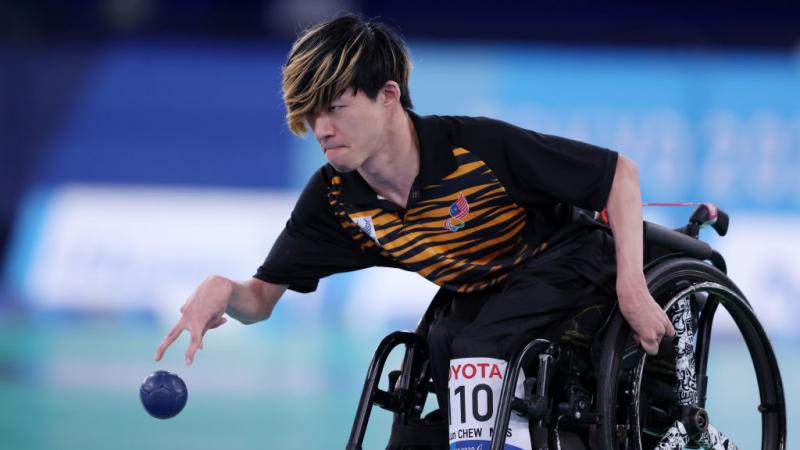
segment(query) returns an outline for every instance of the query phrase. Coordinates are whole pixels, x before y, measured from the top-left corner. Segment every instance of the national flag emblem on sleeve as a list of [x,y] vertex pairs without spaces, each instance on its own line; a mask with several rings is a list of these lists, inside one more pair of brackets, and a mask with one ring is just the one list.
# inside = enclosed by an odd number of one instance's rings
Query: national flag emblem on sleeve
[[469,205],[463,193],[459,193],[457,201],[451,204],[449,213],[451,217],[443,222],[444,228],[454,232],[463,228],[469,213]]

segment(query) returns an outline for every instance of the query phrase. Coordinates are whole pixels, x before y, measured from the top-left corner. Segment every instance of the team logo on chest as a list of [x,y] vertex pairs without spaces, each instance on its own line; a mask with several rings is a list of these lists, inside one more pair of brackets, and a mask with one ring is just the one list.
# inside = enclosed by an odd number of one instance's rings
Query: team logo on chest
[[464,228],[466,219],[467,219],[469,212],[469,205],[463,193],[459,193],[457,201],[451,204],[449,212],[451,217],[445,220],[443,224],[444,228],[452,232],[454,232]]

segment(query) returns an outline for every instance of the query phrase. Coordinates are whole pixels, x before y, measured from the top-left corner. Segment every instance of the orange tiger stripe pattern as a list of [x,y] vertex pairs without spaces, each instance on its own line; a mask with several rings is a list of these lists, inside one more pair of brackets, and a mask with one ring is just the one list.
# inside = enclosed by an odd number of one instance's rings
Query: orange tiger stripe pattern
[[526,211],[514,202],[488,166],[465,148],[455,148],[453,153],[458,165],[457,169],[436,184],[423,187],[420,193],[420,200],[405,211],[391,211],[373,207],[363,210],[341,199],[342,186],[340,176],[334,176],[329,180],[328,199],[342,227],[365,249],[377,249],[383,255],[398,261],[409,270],[417,272],[432,282],[456,292],[472,292],[482,290],[504,281],[510,271],[517,267],[533,252],[524,241],[522,231],[526,224]]

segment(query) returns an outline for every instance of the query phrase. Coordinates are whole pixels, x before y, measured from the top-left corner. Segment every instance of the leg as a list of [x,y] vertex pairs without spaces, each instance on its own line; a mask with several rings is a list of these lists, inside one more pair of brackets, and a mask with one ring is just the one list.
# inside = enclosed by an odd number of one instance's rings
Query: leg
[[[563,280],[557,285],[551,284],[528,272],[517,277],[508,289],[489,298],[473,321],[463,327],[453,341],[450,379],[451,421],[451,444],[455,440],[466,449],[476,443],[469,439],[475,430],[480,430],[484,435],[493,433],[494,416],[502,387],[503,377],[495,376],[494,367],[501,367],[496,374],[505,373],[506,361],[524,345],[532,339],[549,337],[554,328],[561,329],[581,311],[594,311],[588,305],[597,305],[597,310],[606,309],[611,300],[590,283],[578,277]],[[510,448],[531,448],[532,441],[527,420],[512,414],[505,436]],[[535,429],[533,444],[538,448],[547,447],[548,435],[546,425],[539,424]],[[518,397],[523,397],[523,374],[513,389]],[[474,377],[475,367],[485,368],[486,372]]]
[[474,319],[488,298],[488,295],[463,295],[455,297],[445,306],[441,310],[432,323],[428,335],[428,342],[430,357],[430,363],[438,401],[442,413],[446,414],[448,410],[447,393],[447,384],[450,360],[452,359],[452,344],[455,337],[464,327]]
[[468,324],[462,327],[452,343],[452,358],[484,356],[506,359],[528,341],[538,338],[548,338],[554,328],[559,326],[582,310],[594,305],[608,306],[612,304],[612,300],[602,293],[596,286],[576,276],[571,282],[555,285],[544,281],[535,274],[522,274],[525,280],[518,280],[503,291],[488,298],[477,316]]

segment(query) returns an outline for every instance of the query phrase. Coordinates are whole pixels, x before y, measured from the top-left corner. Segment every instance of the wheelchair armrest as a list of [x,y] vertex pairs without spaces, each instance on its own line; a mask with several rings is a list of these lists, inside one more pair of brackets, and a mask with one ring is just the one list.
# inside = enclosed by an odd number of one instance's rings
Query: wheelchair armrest
[[704,260],[711,259],[714,252],[710,245],[703,241],[691,237],[679,232],[648,221],[644,221],[644,241],[662,247],[682,253],[688,256]]

